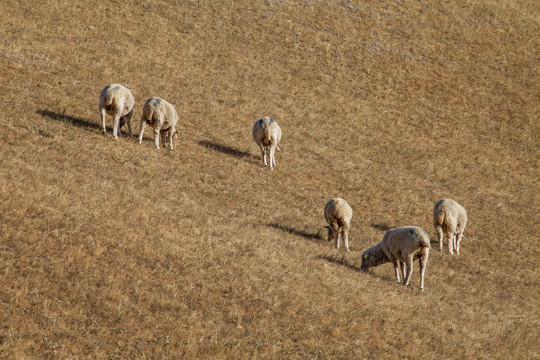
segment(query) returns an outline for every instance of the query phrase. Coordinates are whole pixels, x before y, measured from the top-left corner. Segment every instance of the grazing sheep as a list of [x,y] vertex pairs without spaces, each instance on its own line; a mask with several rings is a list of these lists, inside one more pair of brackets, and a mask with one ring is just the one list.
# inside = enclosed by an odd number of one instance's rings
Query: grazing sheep
[[436,204],[433,211],[433,220],[435,229],[437,232],[439,245],[439,249],[442,253],[443,247],[443,241],[445,234],[447,238],[449,251],[452,256],[454,249],[458,255],[459,254],[460,244],[467,222],[467,214],[465,208],[455,201],[451,199],[441,199]]
[[254,124],[252,131],[253,138],[261,150],[264,165],[267,166],[266,154],[269,153],[270,169],[273,170],[273,167],[276,166],[275,155],[275,150],[280,150],[278,146],[281,139],[281,129],[275,120],[265,116],[264,118],[257,120]]
[[348,235],[350,227],[350,222],[353,214],[353,210],[346,201],[340,198],[332,198],[326,203],[324,210],[324,215],[329,226],[325,226],[328,230],[328,236],[327,240],[330,241],[333,234],[335,248],[339,248],[340,244],[339,238],[341,234],[342,240],[347,251],[349,251],[349,246]]
[[[407,226],[392,229],[386,232],[380,243],[364,251],[362,255],[361,269],[364,271],[371,267],[374,267],[384,263],[390,262],[394,265],[396,281],[400,282],[398,267],[403,275],[403,284],[408,287],[413,268],[413,261],[418,259],[420,266],[420,288],[423,292],[425,270],[427,265],[430,247],[430,241],[429,237],[425,231],[419,227],[413,226]],[[406,275],[403,266],[404,262],[406,266]]]
[[131,126],[131,119],[133,114],[134,100],[132,93],[128,88],[118,84],[110,84],[101,91],[99,101],[99,109],[101,116],[103,130],[102,128],[103,133],[106,133],[106,114],[113,116],[113,134],[116,140],[120,134],[121,136],[121,127],[127,122],[130,137],[133,137]]
[[149,98],[143,107],[141,119],[140,133],[139,138],[139,143],[142,143],[143,134],[147,123],[153,127],[155,145],[159,150],[160,136],[165,148],[168,144],[173,150],[173,140],[177,138],[178,131],[175,128],[178,120],[178,116],[175,108],[173,105],[162,99],[157,97]]

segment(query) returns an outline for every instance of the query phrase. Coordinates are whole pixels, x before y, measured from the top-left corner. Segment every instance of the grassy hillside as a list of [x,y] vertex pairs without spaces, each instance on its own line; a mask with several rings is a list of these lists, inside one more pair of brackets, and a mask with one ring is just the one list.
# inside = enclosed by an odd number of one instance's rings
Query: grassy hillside
[[[0,338],[0,358],[267,358],[319,359],[328,358],[540,358],[539,144],[540,124],[540,6],[534,0],[420,1],[159,1],[6,1],[0,4]],[[435,240],[431,214],[435,202],[447,196],[463,204],[470,215],[460,255],[441,254],[433,243],[426,275],[425,292],[420,294],[417,262],[409,288],[394,283],[392,265],[386,264],[365,273],[359,271],[361,251],[379,242],[387,229],[404,225],[420,225]],[[160,96],[178,108],[180,140],[173,151],[154,149],[150,130],[141,145],[126,135],[115,141],[111,134],[112,120],[108,118],[108,134],[99,133],[98,94],[109,82],[130,86],[135,98],[134,133],[138,134],[142,105],[150,96]],[[334,249],[324,236],[323,206],[330,197],[344,197],[354,209],[350,253]],[[250,136],[254,121],[269,115],[281,125],[283,136],[275,172],[261,166],[260,152]]]

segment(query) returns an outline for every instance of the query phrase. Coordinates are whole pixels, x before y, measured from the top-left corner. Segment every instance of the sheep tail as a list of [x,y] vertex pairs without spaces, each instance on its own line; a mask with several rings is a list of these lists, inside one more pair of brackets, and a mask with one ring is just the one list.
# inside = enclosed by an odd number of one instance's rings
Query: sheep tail
[[105,94],[105,105],[108,106],[112,105],[114,97],[112,93],[110,91]]
[[336,210],[336,213],[335,211],[334,216],[337,220],[339,226],[343,226],[343,219],[345,218],[344,213],[340,210]]
[[434,225],[441,225],[444,229],[445,225],[445,221],[444,223],[445,217],[445,211],[442,211],[437,214],[436,221]]
[[145,110],[144,115],[145,121],[150,124],[153,118],[153,114],[154,110],[153,107],[150,107],[147,113]]
[[266,123],[263,123],[263,131],[265,139],[266,139],[270,140],[271,138],[271,133],[269,128]]
[[431,247],[430,243],[430,239],[426,232],[424,230],[424,235],[426,236],[422,236],[420,242],[420,246],[425,248],[429,248]]

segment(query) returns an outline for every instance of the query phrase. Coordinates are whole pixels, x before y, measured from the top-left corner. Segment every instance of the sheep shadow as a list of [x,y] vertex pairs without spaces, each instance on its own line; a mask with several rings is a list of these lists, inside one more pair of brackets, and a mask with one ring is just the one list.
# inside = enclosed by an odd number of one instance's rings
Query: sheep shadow
[[373,223],[369,225],[376,230],[385,231],[385,232],[391,229],[392,227],[386,224],[380,223]]
[[48,117],[54,120],[64,123],[68,123],[74,126],[81,127],[94,130],[95,129],[101,130],[100,124],[95,123],[85,119],[71,116],[67,115],[64,113],[52,112],[54,111],[40,109],[35,112],[44,117]]
[[321,255],[316,258],[324,260],[326,261],[344,266],[355,271],[360,272],[362,271],[360,265],[359,265],[355,262],[352,261],[342,254],[335,254],[331,255]]
[[361,268],[361,264],[356,261],[349,259],[346,255],[342,254],[330,254],[326,255],[321,255],[316,258],[327,261],[336,264],[346,267],[354,271],[362,273],[373,277],[382,280],[390,282],[394,282],[394,278],[390,278],[386,275],[380,275],[374,272],[369,269],[364,272]]
[[220,152],[224,154],[232,156],[238,158],[253,158],[253,154],[239,150],[228,146],[205,140],[203,140],[198,142],[201,146]]
[[[102,131],[102,125],[85,119],[71,116],[67,115],[64,113],[60,113],[47,110],[37,110],[36,113],[44,117],[48,117],[54,120],[64,123],[68,123],[76,127],[80,127],[91,131],[97,130],[100,134]],[[120,136],[124,136],[129,137],[128,133],[127,124],[122,128],[122,132]],[[107,132],[112,133],[113,129],[112,127],[106,126]],[[144,137],[143,141],[149,141],[153,142],[155,139],[145,138]],[[132,129],[134,132],[133,123],[133,119],[132,122]],[[133,138],[136,138],[135,133]]]
[[295,229],[295,228],[284,225],[280,225],[276,223],[270,223],[272,224],[267,224],[267,226],[277,229],[296,236],[302,237],[308,240],[320,242],[324,240],[321,237],[318,233],[313,233],[307,232],[300,230]]

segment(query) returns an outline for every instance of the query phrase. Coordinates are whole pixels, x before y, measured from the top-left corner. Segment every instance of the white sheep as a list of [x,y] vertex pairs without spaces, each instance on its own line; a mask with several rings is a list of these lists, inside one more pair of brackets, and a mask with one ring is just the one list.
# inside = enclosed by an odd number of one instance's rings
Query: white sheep
[[282,132],[280,127],[275,120],[265,116],[264,118],[257,120],[254,124],[252,131],[252,135],[254,140],[260,148],[261,150],[264,165],[267,166],[266,154],[269,153],[270,169],[273,170],[273,167],[276,166],[275,155],[275,150],[280,150],[278,145],[281,139]]
[[177,134],[176,125],[178,120],[178,116],[175,108],[173,105],[162,99],[157,97],[149,98],[143,107],[140,129],[139,143],[142,143],[143,136],[146,124],[148,124],[153,127],[155,145],[159,150],[160,136],[165,148],[168,144],[173,150],[173,140],[177,138]]
[[453,254],[454,250],[459,254],[460,244],[467,222],[467,214],[464,207],[452,199],[441,199],[436,204],[433,211],[433,223],[438,236],[439,249],[442,253],[443,247],[443,240],[446,234],[450,254]]
[[[377,266],[391,261],[395,270],[395,277],[397,282],[400,282],[399,272],[401,271],[403,278],[403,285],[408,286],[413,269],[413,261],[418,259],[420,266],[420,288],[423,292],[424,284],[424,277],[429,255],[430,245],[430,238],[422,228],[414,226],[406,226],[392,229],[386,232],[380,243],[364,251],[362,255],[361,269],[365,272],[368,268]],[[403,264],[407,265],[405,274]]]
[[328,236],[327,240],[330,241],[333,235],[334,241],[334,247],[339,249],[340,243],[340,235],[347,251],[349,251],[349,245],[348,236],[350,228],[350,224],[353,214],[353,210],[346,201],[340,198],[332,198],[326,203],[324,210],[324,215],[329,226],[325,226],[328,230]]
[[99,101],[99,109],[101,116],[103,130],[103,133],[106,133],[106,114],[113,116],[113,134],[116,140],[120,134],[121,136],[121,127],[127,122],[130,137],[133,137],[131,126],[131,119],[133,114],[134,102],[134,98],[131,92],[127,87],[117,84],[110,84],[101,91]]

